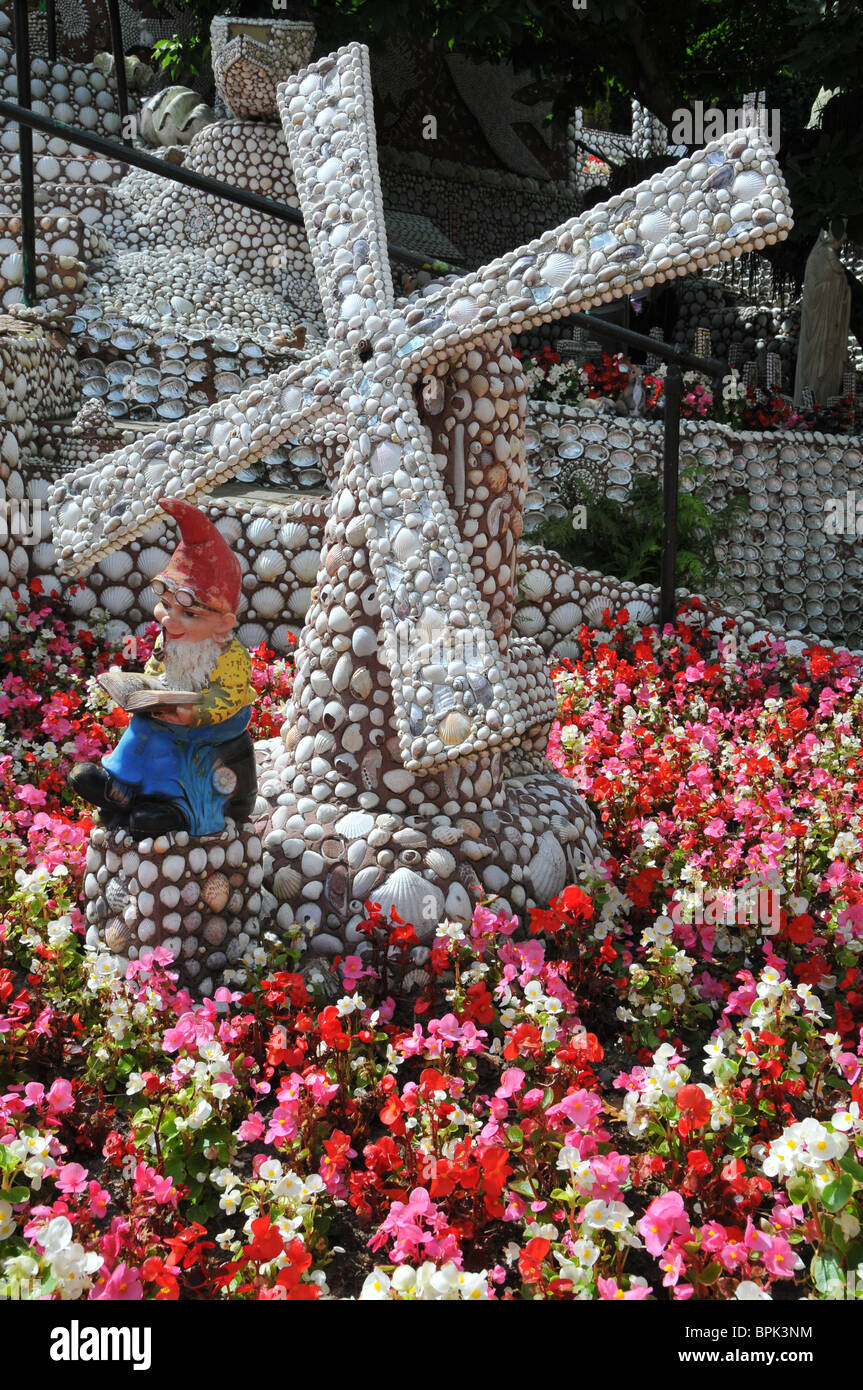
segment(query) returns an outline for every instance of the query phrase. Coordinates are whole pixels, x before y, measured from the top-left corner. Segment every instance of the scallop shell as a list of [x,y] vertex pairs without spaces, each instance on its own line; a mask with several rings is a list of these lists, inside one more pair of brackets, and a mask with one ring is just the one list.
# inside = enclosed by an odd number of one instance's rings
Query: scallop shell
[[281,613],[285,605],[285,599],[278,589],[271,587],[263,587],[255,590],[252,596],[252,602],[256,612],[260,617],[272,618]]
[[553,253],[538,270],[544,282],[557,288],[561,288],[573,274],[575,262],[571,256],[561,253]]
[[167,551],[157,547],[145,547],[140,553],[137,563],[137,569],[144,577],[150,579],[161,573],[166,567],[171,557]]
[[309,549],[300,552],[291,558],[291,569],[296,578],[305,583],[312,583],[316,578],[320,567],[321,557],[319,551]]
[[565,603],[552,610],[550,617],[551,624],[557,631],[567,634],[572,632],[575,627],[581,622],[582,611],[578,605],[573,603]]
[[427,851],[425,858],[426,867],[430,869],[441,878],[449,878],[456,870],[456,859],[449,851],[438,846],[434,846]]
[[277,550],[265,550],[258,555],[254,562],[254,569],[259,578],[265,581],[276,579],[284,573],[287,567],[287,559]]
[[227,904],[231,891],[229,880],[224,874],[217,872],[210,875],[205,881],[201,890],[201,896],[210,910],[216,913],[221,912]]
[[565,853],[552,831],[547,831],[541,836],[537,850],[530,862],[528,871],[537,901],[544,906],[560,893],[566,884],[567,874],[567,865]]
[[107,925],[104,936],[105,943],[109,950],[118,954],[125,953],[132,939],[132,929],[121,918],[114,918]]
[[246,534],[250,542],[255,545],[267,546],[276,540],[276,528],[268,517],[255,517],[248,525]]
[[416,555],[421,548],[421,542],[416,533],[407,527],[402,527],[396,535],[392,543],[392,551],[398,561],[404,562]]
[[109,579],[118,580],[124,577],[132,567],[132,559],[128,554],[122,551],[115,551],[103,558],[100,562],[99,567],[102,573]]
[[375,828],[375,819],[370,814],[358,811],[352,811],[341,817],[333,826],[335,833],[351,841],[366,837]]
[[666,213],[654,209],[647,212],[639,223],[638,234],[641,241],[647,244],[654,244],[663,240],[667,233],[671,224],[670,219]]
[[306,545],[309,539],[309,530],[304,524],[296,522],[286,522],[280,529],[278,533],[278,541],[280,545],[289,550],[297,550]]
[[546,570],[535,568],[527,571],[521,582],[521,587],[524,593],[531,599],[540,600],[548,594],[552,587],[552,579]]
[[294,589],[288,600],[288,608],[299,617],[304,617],[308,610],[311,600],[312,589],[305,587]]
[[375,901],[379,904],[385,917],[389,917],[390,909],[394,908],[401,919],[417,928],[437,924],[443,915],[444,899],[442,892],[434,885],[410,868],[401,866],[388,876],[380,887],[374,890]]
[[629,614],[631,622],[638,624],[651,623],[655,621],[656,615],[652,605],[645,600],[641,599],[636,599],[627,603],[626,607]]
[[303,885],[302,875],[295,869],[289,866],[283,866],[276,874],[273,881],[273,891],[276,898],[280,901],[288,901],[298,895]]
[[603,612],[607,609],[613,609],[614,605],[610,598],[603,595],[596,595],[589,600],[584,609],[584,615],[590,624],[595,625],[600,625],[603,620]]
[[251,650],[260,645],[260,643],[267,640],[267,635],[266,631],[260,624],[252,622],[242,625],[237,631],[237,637],[241,644]]
[[438,727],[438,733],[443,743],[449,746],[454,746],[463,742],[471,728],[471,722],[468,716],[460,710],[455,709],[450,711],[446,714]]
[[513,620],[515,626],[519,633],[525,636],[532,636],[540,632],[545,625],[545,617],[539,608],[528,606],[521,607],[517,610]]
[[131,595],[129,588],[118,586],[112,586],[102,590],[101,604],[109,613],[117,615],[126,611],[130,605]]
[[429,975],[427,971],[421,968],[417,968],[407,972],[404,977],[402,982],[402,986],[405,992],[424,989],[428,983],[429,979]]
[[225,540],[228,545],[233,545],[243,534],[243,528],[241,523],[237,517],[231,516],[226,516],[218,519],[215,523],[217,529]]

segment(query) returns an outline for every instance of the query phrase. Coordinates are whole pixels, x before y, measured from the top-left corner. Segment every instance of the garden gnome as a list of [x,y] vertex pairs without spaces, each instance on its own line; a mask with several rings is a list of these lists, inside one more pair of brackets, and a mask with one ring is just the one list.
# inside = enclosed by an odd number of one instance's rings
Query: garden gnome
[[162,628],[142,677],[110,672],[119,688],[118,702],[122,703],[124,681],[132,688],[125,707],[135,711],[117,747],[98,764],[76,764],[68,780],[76,792],[99,808],[106,825],[125,825],[136,840],[183,830],[197,836],[222,831],[227,814],[239,822],[247,818],[257,795],[254,748],[248,729],[255,692],[250,683],[251,660],[248,652],[233,635],[241,589],[241,567],[218,530],[200,510],[184,500],[161,498],[159,505],[178,522],[182,538],[167,567],[151,584],[159,598],[153,614]]
[[799,341],[794,392],[794,405],[804,404],[804,390],[810,389],[816,402],[823,405],[840,393],[847,351],[851,298],[849,285],[837,252],[844,239],[844,231],[835,236],[832,229],[822,231],[807,259],[803,290]]

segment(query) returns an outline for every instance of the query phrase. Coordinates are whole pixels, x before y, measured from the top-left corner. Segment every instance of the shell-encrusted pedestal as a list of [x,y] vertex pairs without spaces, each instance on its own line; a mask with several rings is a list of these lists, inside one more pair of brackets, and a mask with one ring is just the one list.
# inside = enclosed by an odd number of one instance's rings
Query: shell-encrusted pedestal
[[200,995],[209,996],[219,984],[226,965],[239,959],[261,932],[263,861],[262,841],[249,825],[238,826],[229,819],[222,833],[194,839],[184,832],[136,843],[124,832],[97,827],[91,834],[86,863],[85,894],[89,946],[103,943],[125,960],[135,959],[144,951],[163,945],[175,954],[180,984]]
[[[483,794],[492,770],[470,765],[459,769],[464,809],[461,813],[412,814],[410,805],[362,808],[332,801],[324,804],[280,790],[278,762],[281,743],[258,744],[260,793],[272,807],[268,818],[257,822],[264,840],[268,886],[279,901],[276,925],[285,929],[297,920],[313,928],[309,948],[312,956],[330,957],[347,952],[363,954],[370,947],[359,929],[367,899],[379,904],[387,915],[391,908],[414,926],[421,947],[414,955],[421,966],[443,917],[468,921],[481,898],[494,895],[500,908],[526,916],[533,906],[544,906],[577,876],[580,866],[602,855],[601,838],[591,811],[568,780],[556,773],[537,748],[523,747],[519,759],[507,759],[508,776],[490,796]],[[469,797],[464,779],[472,773],[474,778]]]

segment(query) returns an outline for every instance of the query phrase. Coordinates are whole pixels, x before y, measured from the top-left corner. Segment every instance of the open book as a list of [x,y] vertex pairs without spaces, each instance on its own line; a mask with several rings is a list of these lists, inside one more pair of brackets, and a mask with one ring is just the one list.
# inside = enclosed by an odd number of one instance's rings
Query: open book
[[200,692],[172,690],[166,688],[157,677],[111,669],[98,675],[98,681],[113,701],[123,709],[130,712],[158,707],[175,706],[187,706],[197,704],[200,698]]

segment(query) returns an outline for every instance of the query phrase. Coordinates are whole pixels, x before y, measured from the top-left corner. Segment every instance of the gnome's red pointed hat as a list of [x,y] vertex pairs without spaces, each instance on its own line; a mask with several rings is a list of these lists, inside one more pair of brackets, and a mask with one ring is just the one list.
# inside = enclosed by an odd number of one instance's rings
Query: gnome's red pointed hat
[[177,588],[189,590],[200,603],[223,613],[236,614],[239,606],[242,574],[240,563],[216,527],[203,512],[185,500],[161,497],[158,505],[178,522],[182,538],[169,563],[159,577]]

